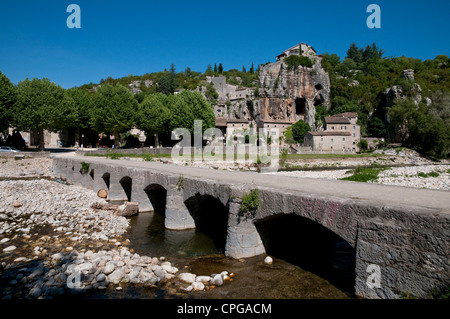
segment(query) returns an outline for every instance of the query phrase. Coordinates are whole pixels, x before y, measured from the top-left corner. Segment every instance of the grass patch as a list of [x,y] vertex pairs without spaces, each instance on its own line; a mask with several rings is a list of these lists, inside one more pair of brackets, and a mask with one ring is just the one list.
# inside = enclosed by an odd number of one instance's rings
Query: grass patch
[[339,180],[345,180],[349,181],[362,182],[377,181],[379,172],[383,170],[383,168],[376,168],[358,167],[358,168],[348,171],[352,173],[352,175],[347,177],[342,178]]
[[432,177],[438,177],[440,176],[439,172],[434,171],[429,173],[420,172],[416,175],[419,177],[425,178]]

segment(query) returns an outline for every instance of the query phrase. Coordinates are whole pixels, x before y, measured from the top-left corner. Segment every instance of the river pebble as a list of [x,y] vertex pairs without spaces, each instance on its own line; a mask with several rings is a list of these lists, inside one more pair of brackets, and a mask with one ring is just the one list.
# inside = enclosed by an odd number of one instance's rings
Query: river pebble
[[[111,286],[132,284],[151,287],[172,280],[178,285],[178,291],[186,292],[185,284],[194,285],[189,289],[195,291],[210,289],[213,285],[220,286],[224,279],[222,274],[218,274],[217,280],[213,283],[212,276],[199,276],[200,280],[196,281],[197,276],[193,274],[182,274],[185,283],[177,276],[179,269],[164,257],[142,256],[129,250],[126,240],[122,237],[129,226],[129,222],[125,217],[115,216],[108,210],[93,209],[92,205],[96,203],[107,204],[104,200],[96,196],[95,192],[85,189],[80,186],[66,185],[47,180],[0,181],[0,242],[3,246],[0,251],[0,282],[8,287],[0,291],[0,298],[53,298],[63,294],[94,289],[103,290]],[[21,202],[20,206],[14,207],[14,202]]]

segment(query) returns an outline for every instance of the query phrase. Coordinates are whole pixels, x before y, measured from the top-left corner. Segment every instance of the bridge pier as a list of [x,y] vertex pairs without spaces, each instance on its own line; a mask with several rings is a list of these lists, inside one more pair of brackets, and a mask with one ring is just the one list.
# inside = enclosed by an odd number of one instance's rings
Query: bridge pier
[[195,228],[195,223],[184,203],[184,190],[180,187],[176,185],[170,185],[167,189],[166,205],[165,214],[165,227],[168,229],[177,230],[190,229]]
[[246,258],[256,256],[265,253],[265,249],[256,227],[251,219],[243,220],[240,218],[239,214],[241,206],[239,202],[235,201],[237,199],[233,199],[229,204],[229,214],[227,238],[225,248],[225,255],[234,258]]

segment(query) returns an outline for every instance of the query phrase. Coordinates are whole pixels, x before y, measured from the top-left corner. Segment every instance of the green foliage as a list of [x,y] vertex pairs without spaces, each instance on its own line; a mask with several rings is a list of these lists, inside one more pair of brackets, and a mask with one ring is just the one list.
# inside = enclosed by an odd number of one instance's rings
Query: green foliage
[[359,182],[364,182],[375,181],[379,178],[378,177],[379,172],[383,169],[379,168],[373,168],[359,167],[353,170],[352,171],[353,175],[343,178],[340,179],[343,180]]
[[171,112],[167,104],[168,99],[167,96],[161,93],[148,95],[139,105],[138,110],[136,116],[136,127],[146,132],[147,135],[161,133],[169,131],[169,125],[171,117]]
[[207,90],[206,88],[205,96],[209,103],[210,102],[212,104],[216,104],[219,96],[218,92],[215,89],[213,84],[212,83],[208,83],[206,86]]
[[434,177],[438,177],[440,176],[439,172],[434,171],[429,173],[420,172],[417,174],[418,176],[423,178]]
[[285,58],[284,58],[283,62],[286,64],[289,71],[298,67],[299,66],[308,67],[312,67],[312,62],[310,58],[305,56],[292,55]]
[[90,164],[85,162],[81,162],[80,165],[81,163],[81,172],[84,174],[88,172],[89,170]]
[[73,101],[77,114],[77,118],[73,125],[74,127],[85,128],[89,128],[89,123],[91,116],[90,111],[92,108],[91,99],[92,101],[92,94],[85,90],[80,88],[73,88],[66,91],[68,95]]
[[242,197],[242,201],[239,214],[238,215],[240,221],[243,217],[245,221],[249,218],[254,218],[256,214],[257,209],[259,208],[260,204],[259,192],[258,189],[253,189],[248,193],[243,195]]
[[172,94],[173,94],[178,85],[175,69],[175,65],[171,63],[171,67],[169,72],[165,72],[165,73],[160,79],[158,83],[158,92],[160,92],[167,95]]
[[138,109],[138,104],[132,93],[126,88],[119,84],[113,86],[108,84],[106,84],[101,86],[93,97],[92,102],[91,120],[90,124],[101,132],[114,132],[114,141],[116,148],[119,146],[119,133],[130,130],[135,123],[135,116]]
[[9,128],[13,115],[12,109],[17,97],[16,88],[4,74],[0,70],[0,132],[1,132]]
[[298,122],[293,125],[292,126],[292,135],[295,141],[299,143],[303,143],[304,141],[304,136],[307,132],[311,130],[311,129],[308,123],[304,122],[303,120],[299,120]]
[[407,146],[416,149],[423,154],[434,157],[447,157],[450,151],[450,125],[441,118],[432,115],[424,104],[420,103],[417,107],[412,100],[401,99],[394,102],[394,106],[389,109],[390,124],[392,129],[397,132],[397,137],[404,141]]
[[17,100],[13,107],[13,119],[12,124],[21,130],[31,130],[39,132],[39,145],[41,150],[44,150],[43,130],[57,131],[66,128],[76,121],[77,116],[77,112],[72,99],[68,97],[65,90],[48,79],[32,79],[31,82],[28,78],[18,83],[17,89]]
[[359,143],[358,141],[358,147],[359,147],[361,151],[366,151],[368,148],[368,144],[367,140],[363,139],[360,139]]

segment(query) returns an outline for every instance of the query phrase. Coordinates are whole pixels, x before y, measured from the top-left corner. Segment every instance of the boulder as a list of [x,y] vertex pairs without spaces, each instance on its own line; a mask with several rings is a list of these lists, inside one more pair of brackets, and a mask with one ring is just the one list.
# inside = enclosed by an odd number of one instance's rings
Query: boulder
[[125,271],[121,268],[116,268],[112,273],[108,275],[108,279],[109,281],[115,283],[113,284],[118,284],[119,282],[123,280],[126,275]]
[[191,273],[181,273],[179,277],[181,281],[185,282],[186,283],[193,283],[195,280],[196,279],[196,275]]
[[139,213],[139,204],[136,202],[125,202],[123,205],[119,206],[118,210],[116,213],[117,217],[118,216],[128,217],[133,216]]

